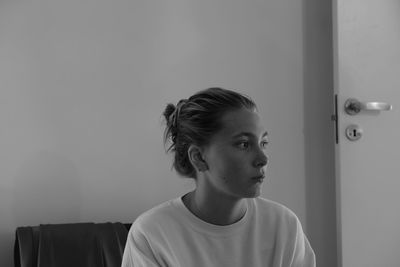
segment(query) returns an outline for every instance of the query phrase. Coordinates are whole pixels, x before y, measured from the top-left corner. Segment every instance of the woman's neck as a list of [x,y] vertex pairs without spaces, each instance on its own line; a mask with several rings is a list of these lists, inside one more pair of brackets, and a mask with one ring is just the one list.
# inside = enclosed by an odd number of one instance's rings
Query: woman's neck
[[247,210],[247,207],[245,199],[236,198],[219,195],[206,194],[205,192],[201,192],[198,188],[184,196],[183,201],[188,209],[195,215],[202,220],[212,224],[219,225],[229,225],[234,223],[238,221],[243,218]]

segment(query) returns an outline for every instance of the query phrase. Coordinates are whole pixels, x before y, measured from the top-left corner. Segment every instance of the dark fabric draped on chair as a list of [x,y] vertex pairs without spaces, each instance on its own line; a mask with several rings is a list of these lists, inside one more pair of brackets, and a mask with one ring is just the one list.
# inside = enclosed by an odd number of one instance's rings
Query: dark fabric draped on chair
[[18,227],[16,231],[16,235],[14,251],[14,262],[16,267],[68,267],[72,266],[77,267],[120,267],[129,228],[131,224],[113,223],[73,223],[69,224],[45,224],[37,226]]

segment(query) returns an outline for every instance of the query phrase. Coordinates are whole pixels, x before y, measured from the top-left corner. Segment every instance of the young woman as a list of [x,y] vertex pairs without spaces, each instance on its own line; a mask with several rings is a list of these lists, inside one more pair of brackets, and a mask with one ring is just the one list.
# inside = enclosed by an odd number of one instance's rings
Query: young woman
[[260,120],[255,103],[249,98],[236,92],[220,88],[209,88],[195,94],[188,99],[182,100],[176,106],[168,104],[164,113],[167,124],[164,139],[171,142],[169,149],[175,154],[173,166],[180,175],[195,179],[196,185],[195,190],[177,198],[164,203],[144,213],[135,220],[129,232],[123,257],[122,267],[151,267],[155,266],[182,267],[315,267],[315,255],[302,229],[300,222],[294,213],[287,208],[275,202],[259,197],[262,184],[266,178],[268,136]]

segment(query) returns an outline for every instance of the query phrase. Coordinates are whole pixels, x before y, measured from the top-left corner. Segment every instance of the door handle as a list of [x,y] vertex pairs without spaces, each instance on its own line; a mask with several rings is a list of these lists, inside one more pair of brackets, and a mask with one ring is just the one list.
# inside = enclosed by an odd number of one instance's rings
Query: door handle
[[354,98],[350,98],[346,100],[345,105],[344,104],[346,113],[350,115],[354,115],[358,114],[361,110],[368,110],[383,111],[387,111],[392,110],[392,105],[382,102],[361,102]]

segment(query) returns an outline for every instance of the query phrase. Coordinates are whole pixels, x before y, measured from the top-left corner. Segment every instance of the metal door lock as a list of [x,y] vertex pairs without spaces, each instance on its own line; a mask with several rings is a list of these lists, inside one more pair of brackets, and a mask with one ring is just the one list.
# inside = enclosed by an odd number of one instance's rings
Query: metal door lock
[[351,141],[356,141],[360,139],[362,137],[363,131],[358,125],[349,125],[346,129],[345,134],[346,132],[346,137]]

